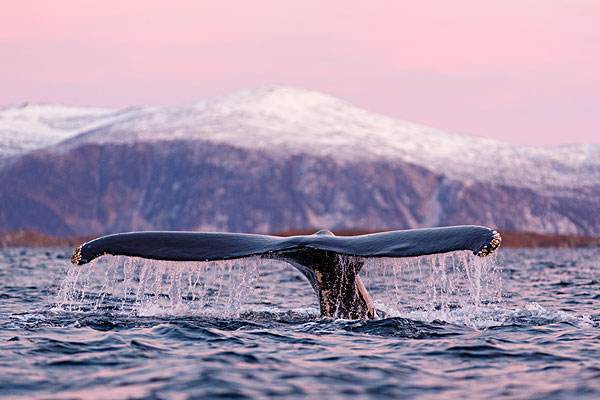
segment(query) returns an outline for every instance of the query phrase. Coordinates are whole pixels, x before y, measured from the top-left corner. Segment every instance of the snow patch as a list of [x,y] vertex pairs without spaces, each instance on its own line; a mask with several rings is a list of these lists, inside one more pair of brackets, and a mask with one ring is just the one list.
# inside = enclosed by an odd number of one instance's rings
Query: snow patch
[[[516,146],[493,140],[446,132],[429,127],[370,113],[346,102],[318,92],[283,86],[266,86],[211,99],[188,106],[176,107],[139,107],[122,110],[86,109],[59,106],[21,111],[11,109],[0,111],[0,137],[5,148],[1,152],[14,154],[64,141],[53,148],[57,151],[64,151],[89,143],[130,143],[181,140],[204,141],[283,154],[307,154],[330,157],[342,162],[356,162],[374,160],[402,161],[415,164],[449,178],[495,183],[575,195],[581,189],[600,183],[600,145],[574,145],[549,148]],[[18,139],[8,142],[7,137]]]

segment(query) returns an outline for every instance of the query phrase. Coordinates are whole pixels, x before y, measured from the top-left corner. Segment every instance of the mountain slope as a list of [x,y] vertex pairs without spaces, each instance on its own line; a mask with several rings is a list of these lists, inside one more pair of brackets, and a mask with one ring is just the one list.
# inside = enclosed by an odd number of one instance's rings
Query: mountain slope
[[269,86],[210,100],[187,107],[153,107],[141,108],[127,117],[98,127],[69,141],[68,146],[77,146],[83,143],[129,143],[142,141],[203,140],[251,149],[292,153],[302,153],[323,156],[331,156],[339,160],[400,160],[422,166],[455,178],[502,182],[520,186],[550,189],[579,187],[600,179],[600,145],[578,145],[549,148],[516,146],[492,140],[451,133],[370,113],[335,98],[320,93],[287,87]]
[[600,207],[596,200],[600,194],[600,146],[567,146],[555,148],[514,147],[501,142],[455,134],[372,114],[332,97],[315,92],[283,87],[266,87],[214,99],[185,107],[149,107],[133,108],[98,116],[77,135],[50,147],[24,154],[0,169],[0,230],[33,229],[52,234],[94,234],[136,229],[177,229],[269,232],[308,227],[392,229],[454,224],[485,224],[504,229],[552,233],[600,235]]
[[0,109],[0,158],[22,154],[40,148],[50,146],[80,133],[95,123],[101,121],[114,111],[108,109],[76,107],[50,104],[24,104],[20,106]]

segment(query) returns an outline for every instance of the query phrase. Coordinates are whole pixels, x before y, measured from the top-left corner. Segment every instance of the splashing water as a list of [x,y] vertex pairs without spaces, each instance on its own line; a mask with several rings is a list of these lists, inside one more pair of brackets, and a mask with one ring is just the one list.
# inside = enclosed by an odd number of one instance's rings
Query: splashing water
[[[71,312],[106,310],[111,312],[144,316],[155,315],[193,315],[202,314],[226,316],[237,316],[250,310],[260,310],[261,305],[273,304],[272,300],[275,296],[286,297],[286,304],[304,307],[315,307],[316,297],[304,278],[291,274],[297,284],[284,288],[264,285],[266,275],[294,269],[285,262],[257,257],[214,262],[181,262],[159,261],[125,257],[101,257],[88,265],[69,268],[57,296],[56,309]],[[494,257],[476,257],[466,251],[445,254],[410,258],[367,258],[361,274],[376,303],[376,307],[390,316],[402,316],[428,321],[437,320],[474,325],[473,319],[481,315],[484,307],[501,302],[502,287],[501,270]],[[297,302],[299,296],[305,303]],[[272,267],[266,269],[264,263]]]
[[255,285],[259,262],[256,258],[199,263],[160,261],[126,257],[102,257],[85,266],[74,266],[68,269],[57,296],[56,310],[75,312],[103,310],[119,313],[139,315],[181,315],[192,314],[237,315],[246,296]]
[[456,252],[450,253],[401,259],[393,258],[368,259],[365,264],[363,278],[373,297],[377,308],[383,310],[389,316],[397,316],[426,321],[440,320],[447,322],[476,326],[484,313],[502,302],[502,269],[495,256],[485,257],[474,256],[469,252]]

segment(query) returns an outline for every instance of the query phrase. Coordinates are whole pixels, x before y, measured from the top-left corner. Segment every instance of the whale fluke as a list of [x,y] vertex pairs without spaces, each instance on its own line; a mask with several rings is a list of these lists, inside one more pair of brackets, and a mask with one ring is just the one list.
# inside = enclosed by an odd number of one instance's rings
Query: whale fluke
[[311,235],[284,237],[255,234],[232,233],[166,232],[157,231],[120,233],[101,237],[83,244],[74,250],[71,261],[78,265],[85,264],[102,255],[120,255],[159,260],[184,261],[213,261],[255,256],[284,260],[300,270],[312,285],[319,299],[322,315],[350,319],[376,318],[372,301],[358,274],[366,257],[410,257],[464,250],[472,251],[476,255],[485,256],[494,252],[500,244],[500,235],[494,230],[480,226],[454,226],[436,228],[392,231],[353,236],[335,236],[331,231],[323,230]]

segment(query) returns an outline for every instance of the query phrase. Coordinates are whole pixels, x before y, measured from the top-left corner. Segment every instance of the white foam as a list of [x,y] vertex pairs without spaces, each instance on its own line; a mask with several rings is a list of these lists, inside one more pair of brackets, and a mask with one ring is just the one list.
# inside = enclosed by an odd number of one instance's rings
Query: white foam
[[388,309],[390,316],[408,318],[414,320],[427,322],[440,321],[458,325],[462,325],[481,330],[493,327],[512,325],[534,326],[565,322],[580,327],[593,327],[594,323],[590,316],[580,316],[560,311],[546,309],[537,303],[528,303],[523,306],[514,308],[496,307],[469,306],[450,310],[419,310],[400,312],[394,309]]

